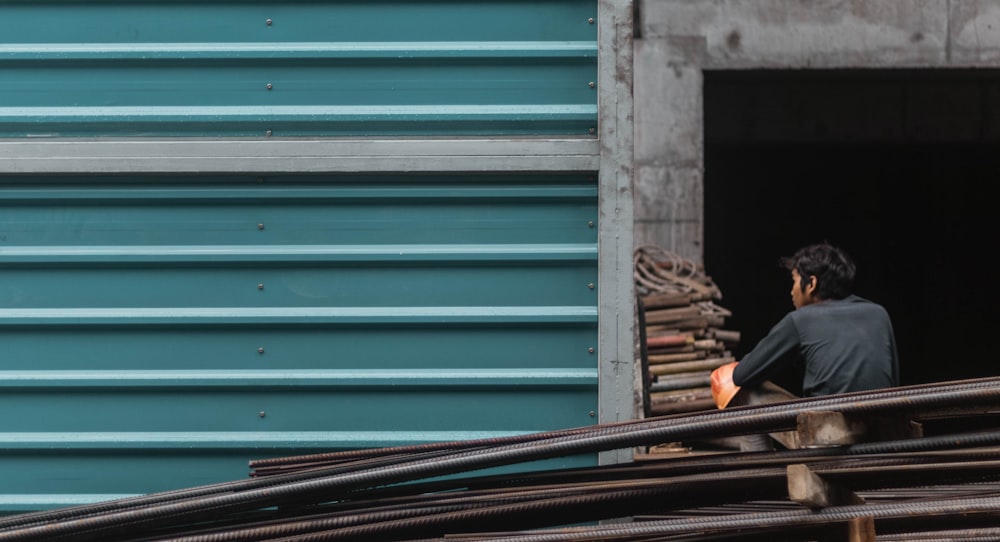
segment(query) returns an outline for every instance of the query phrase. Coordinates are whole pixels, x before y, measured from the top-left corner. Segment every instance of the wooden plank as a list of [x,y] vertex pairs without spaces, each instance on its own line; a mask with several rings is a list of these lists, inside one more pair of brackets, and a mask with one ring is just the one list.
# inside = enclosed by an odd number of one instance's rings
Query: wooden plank
[[789,499],[813,509],[819,509],[834,506],[864,504],[864,500],[848,489],[824,480],[805,464],[794,464],[786,466],[786,471]]
[[876,542],[875,536],[874,519],[870,516],[863,516],[849,519],[845,523],[833,525],[826,533],[818,539],[818,542]]
[[922,433],[921,426],[905,418],[871,417],[853,416],[838,412],[802,412],[797,418],[797,430],[801,446],[815,447],[848,445],[863,442],[894,440],[912,438]]
[[700,312],[697,307],[689,306],[690,307],[669,308],[654,310],[646,310],[645,319],[647,324],[661,324],[671,322],[677,322],[696,318],[700,316]]
[[848,533],[847,542],[875,542],[876,538],[874,523],[874,518],[870,516],[852,518],[847,524]]
[[735,361],[734,357],[728,356],[723,357],[702,359],[691,361],[668,363],[658,364],[650,366],[650,373],[656,376],[670,374],[675,374],[695,371],[712,370],[726,363]]
[[682,307],[691,305],[692,301],[691,295],[685,292],[671,292],[667,293],[657,293],[642,297],[642,300],[647,310],[650,310],[663,308]]

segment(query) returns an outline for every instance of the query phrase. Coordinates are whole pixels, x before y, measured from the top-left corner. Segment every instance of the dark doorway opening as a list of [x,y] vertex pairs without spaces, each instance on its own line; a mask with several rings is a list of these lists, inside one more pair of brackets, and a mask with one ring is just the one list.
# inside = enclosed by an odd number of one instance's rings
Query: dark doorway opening
[[[893,318],[900,354],[903,385],[996,375],[1000,366],[992,348],[992,334],[998,331],[995,253],[998,243],[995,195],[1000,177],[1000,71],[928,70],[722,71],[705,73],[704,100],[705,136],[705,268],[723,291],[722,305],[733,312],[726,325],[742,333],[736,359],[750,349],[782,315],[791,310],[790,280],[777,261],[803,245],[825,240],[845,248],[859,264],[856,293],[885,305]],[[777,382],[798,393],[801,381],[791,375]]]

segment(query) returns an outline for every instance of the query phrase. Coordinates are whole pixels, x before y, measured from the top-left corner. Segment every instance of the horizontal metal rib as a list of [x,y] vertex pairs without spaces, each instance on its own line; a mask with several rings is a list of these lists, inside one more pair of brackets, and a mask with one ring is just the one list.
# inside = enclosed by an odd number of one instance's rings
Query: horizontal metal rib
[[220,324],[235,325],[290,324],[338,325],[347,324],[383,325],[418,324],[470,324],[479,323],[502,324],[535,323],[596,323],[598,319],[597,308],[588,306],[572,307],[544,307],[259,307],[247,308],[235,307],[203,308],[199,307],[155,308],[56,308],[0,309],[0,326],[41,324],[54,325],[199,325]]
[[512,437],[527,434],[526,431],[304,431],[176,432],[0,432],[0,452],[43,450],[70,452],[83,449],[94,451],[104,450],[114,452],[164,450],[233,450],[245,455],[247,450],[288,449],[316,449],[355,448],[367,446],[391,446],[460,440]]
[[428,369],[410,370],[402,369],[380,370],[206,370],[188,371],[166,370],[79,370],[0,371],[0,389],[61,388],[208,388],[268,389],[292,387],[296,389],[369,387],[390,385],[394,388],[421,387],[440,387],[448,389],[463,387],[520,386],[596,387],[597,369],[520,368],[516,369]]
[[450,172],[536,172],[570,171],[593,172],[599,168],[600,145],[596,138],[560,139],[494,138],[349,139],[301,139],[295,138],[251,139],[161,138],[124,139],[106,138],[76,138],[28,139],[0,139],[0,173],[214,173],[237,174],[333,172],[337,173]]
[[[63,184],[27,188],[0,185],[3,203],[9,205],[32,203],[62,203],[73,202],[79,205],[110,202],[121,203],[131,202],[148,204],[209,202],[216,205],[250,203],[273,205],[277,201],[284,203],[305,203],[351,201],[403,202],[429,200],[515,200],[519,202],[531,202],[556,200],[561,202],[579,200],[591,202],[598,196],[596,184],[586,185],[555,185],[542,182],[527,184],[487,185],[475,186],[476,179],[464,179],[470,183],[465,185],[423,186],[387,185],[373,181],[369,186],[349,185],[347,180],[342,186],[304,187],[279,181],[260,188],[233,183],[220,186],[179,186],[165,187],[134,185],[124,188],[110,188],[102,185],[80,188]],[[309,182],[307,177],[298,182]]]
[[64,246],[0,247],[0,263],[56,263],[70,265],[85,263],[213,263],[260,261],[265,259],[268,263],[285,262],[423,262],[528,261],[597,261],[597,249],[594,245],[554,244],[550,245],[509,245],[495,246],[453,245],[370,245],[366,246],[312,245],[251,246],[243,245],[191,246]]
[[66,122],[81,123],[119,121],[134,122],[150,118],[160,122],[179,121],[194,123],[219,121],[223,117],[227,123],[295,120],[306,119],[310,122],[340,122],[358,120],[369,122],[392,121],[440,121],[474,119],[485,121],[508,120],[530,120],[529,117],[543,117],[547,119],[592,120],[596,114],[596,105],[551,104],[473,105],[450,104],[446,105],[406,105],[381,104],[377,105],[288,105],[266,106],[112,106],[77,107],[56,106],[48,107],[0,107],[0,120],[7,122]]
[[399,59],[500,58],[597,58],[597,46],[595,42],[567,41],[556,42],[536,41],[507,41],[457,42],[313,42],[253,43],[147,43],[133,44],[111,43],[87,43],[75,44],[53,43],[9,44],[0,45],[0,61],[91,60],[101,61],[128,60],[199,60],[228,59],[251,60],[286,59]]

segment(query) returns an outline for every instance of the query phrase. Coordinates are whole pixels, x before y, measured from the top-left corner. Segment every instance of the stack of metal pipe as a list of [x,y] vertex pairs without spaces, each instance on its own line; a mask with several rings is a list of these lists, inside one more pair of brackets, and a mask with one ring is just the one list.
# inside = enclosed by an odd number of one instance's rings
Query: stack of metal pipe
[[703,410],[714,408],[709,381],[711,371],[723,364],[735,361],[731,351],[739,342],[740,332],[725,329],[726,318],[732,316],[731,312],[718,304],[722,297],[721,291],[701,267],[668,251],[655,247],[639,247],[634,254],[634,274],[638,300],[637,305],[641,363],[643,374],[643,400],[646,415],[662,415]]
[[[316,541],[321,540],[507,542],[575,541],[828,540],[842,532],[844,540],[996,539],[1000,525],[1000,433],[990,421],[1000,410],[1000,378],[985,378],[797,400],[773,404],[674,415],[503,438],[448,442],[251,461],[249,479],[43,512],[0,518],[0,540],[208,541]],[[643,446],[666,441],[800,430],[801,420],[832,415],[864,420],[892,420],[913,425],[959,419],[964,423],[938,423],[937,427],[965,430],[882,440],[873,433],[866,442],[763,452],[730,452],[599,467],[486,475],[481,470],[502,466],[517,468],[535,460]],[[839,501],[795,497],[802,472],[852,498]]]

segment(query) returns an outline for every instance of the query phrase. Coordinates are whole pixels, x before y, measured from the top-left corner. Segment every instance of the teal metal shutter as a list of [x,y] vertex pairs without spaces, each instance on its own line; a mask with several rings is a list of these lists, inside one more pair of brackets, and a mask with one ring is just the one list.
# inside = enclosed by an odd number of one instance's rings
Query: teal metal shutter
[[[597,2],[567,0],[472,2],[147,2],[119,0],[86,4],[46,1],[0,3],[8,29],[0,41],[0,206],[0,404],[7,415],[0,424],[0,512],[40,509],[242,478],[250,459],[343,449],[510,435],[591,424],[601,420],[599,346],[606,339],[598,312],[602,271],[599,253],[603,213],[599,183]],[[596,465],[596,454],[515,467]]]
[[587,134],[596,127],[596,1],[548,0],[438,1],[302,1],[277,2],[222,0],[191,2],[116,0],[82,3],[47,0],[32,2],[5,0],[0,5],[6,28],[0,53],[0,136],[226,136],[255,137],[377,135]]
[[[422,178],[269,177],[265,178],[54,178],[8,179],[0,188],[0,304],[0,341],[4,346],[0,409],[8,414],[2,423],[0,472],[8,507],[54,505],[61,501],[150,492],[246,477],[248,459],[353,448],[508,435],[589,424],[596,406],[596,308],[595,186],[585,178],[548,176],[511,183],[509,179],[437,176]],[[559,464],[587,464],[585,457]]]

